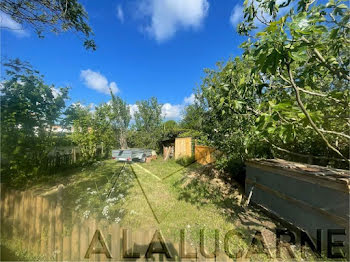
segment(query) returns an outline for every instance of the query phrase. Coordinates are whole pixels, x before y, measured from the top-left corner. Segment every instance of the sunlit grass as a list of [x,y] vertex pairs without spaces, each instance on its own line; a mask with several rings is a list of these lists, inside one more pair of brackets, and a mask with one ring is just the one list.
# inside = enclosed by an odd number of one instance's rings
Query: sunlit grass
[[[65,232],[69,235],[72,224],[92,218],[107,223],[119,223],[122,228],[127,228],[133,231],[148,231],[152,232],[156,229],[160,229],[168,243],[173,243],[177,248],[180,241],[180,230],[185,230],[186,234],[185,241],[194,247],[200,247],[200,231],[204,229],[204,240],[207,253],[214,252],[215,230],[219,231],[219,250],[224,251],[224,237],[229,231],[240,232],[242,237],[238,235],[230,240],[229,246],[232,251],[236,251],[240,249],[247,249],[251,240],[248,236],[252,235],[252,229],[239,223],[238,214],[245,214],[246,210],[243,209],[234,197],[234,190],[225,196],[215,185],[202,166],[195,164],[185,167],[179,164],[174,160],[164,161],[160,158],[149,163],[126,164],[122,172],[124,164],[111,160],[97,162],[92,165],[72,170],[67,174],[56,175],[31,188],[40,194],[63,183],[62,201]],[[265,254],[259,254],[257,258],[259,261],[268,259]],[[51,197],[57,197],[54,193]]]

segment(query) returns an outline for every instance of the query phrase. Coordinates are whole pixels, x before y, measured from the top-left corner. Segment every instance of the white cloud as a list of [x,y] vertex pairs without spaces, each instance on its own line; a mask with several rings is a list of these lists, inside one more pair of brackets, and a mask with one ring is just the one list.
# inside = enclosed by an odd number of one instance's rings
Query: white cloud
[[244,10],[243,6],[239,5],[235,5],[231,13],[230,20],[231,25],[234,27],[236,27],[239,22],[243,21],[243,14],[244,16],[243,10]]
[[[173,105],[169,103],[166,103],[162,105],[161,111],[161,115],[163,118],[170,119],[177,119],[181,117],[181,114],[184,108],[184,105],[180,104],[176,105]],[[138,112],[138,106],[135,104],[129,104],[129,105],[130,112],[132,119],[134,119],[135,112]]]
[[124,21],[124,13],[122,8],[121,5],[118,5],[117,8],[117,17],[122,24]]
[[101,74],[101,73],[93,71],[89,69],[85,70],[82,70],[80,74],[81,79],[83,80],[85,85],[89,88],[105,94],[109,94],[111,89],[113,93],[117,93],[120,91],[119,90],[116,83],[115,82],[111,82],[109,83],[106,77]]
[[170,118],[179,118],[184,107],[183,105],[173,105],[169,103],[164,103],[162,107],[162,117],[169,119]]
[[[176,104],[166,103],[162,105],[161,112],[161,116],[166,119],[180,119],[182,116],[183,111],[186,105],[194,104],[195,100],[195,95],[192,93],[189,97],[185,97],[182,104]],[[135,104],[129,104],[130,112],[132,118],[134,119],[134,115],[138,110],[138,106]]]
[[51,88],[51,89],[53,96],[55,99],[60,95],[62,95],[62,94],[59,89],[52,87]]
[[92,113],[96,111],[96,109],[97,105],[93,103],[90,103],[87,107],[89,108],[89,112]]
[[21,25],[15,21],[8,15],[0,11],[0,28],[8,30],[18,36],[21,37],[29,36],[29,33],[23,29]]
[[195,96],[196,95],[192,93],[189,97],[185,97],[184,99],[184,103],[187,104],[194,104],[195,100],[196,100]]
[[144,29],[152,35],[159,43],[168,39],[174,36],[179,29],[189,29],[187,28],[198,29],[202,24],[204,19],[208,13],[209,5],[208,0],[144,0],[139,3],[139,11],[142,13],[141,16],[150,17],[150,24],[146,25]]
[[138,106],[135,104],[129,104],[130,113],[132,118],[134,118],[135,111],[136,112],[138,112]]

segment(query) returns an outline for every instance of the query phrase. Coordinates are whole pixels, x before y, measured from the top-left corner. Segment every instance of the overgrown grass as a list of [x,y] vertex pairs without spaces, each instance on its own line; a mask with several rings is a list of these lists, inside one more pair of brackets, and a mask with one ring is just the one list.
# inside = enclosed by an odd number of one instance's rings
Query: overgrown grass
[[[253,232],[251,226],[262,226],[259,221],[269,220],[265,217],[255,214],[246,226],[241,221],[239,215],[250,216],[240,205],[236,197],[238,191],[234,186],[222,184],[223,182],[207,173],[204,168],[195,163],[186,167],[173,160],[164,161],[160,158],[149,163],[122,164],[113,160],[101,161],[89,166],[71,170],[67,173],[57,174],[31,187],[37,194],[48,194],[47,197],[57,198],[55,190],[59,184],[63,184],[62,199],[65,230],[70,232],[72,224],[85,219],[94,218],[120,224],[124,228],[128,228],[134,231],[160,229],[166,240],[177,246],[180,241],[180,230],[186,230],[186,242],[198,248],[200,243],[200,231],[204,229],[204,239],[208,253],[214,250],[215,230],[219,232],[219,249],[224,251],[224,235],[230,231],[238,232],[244,237],[236,236],[231,238],[229,245],[231,250],[246,249],[250,243]],[[266,255],[260,254],[255,258],[260,261],[268,259]],[[219,185],[224,186],[225,190],[220,189]]]

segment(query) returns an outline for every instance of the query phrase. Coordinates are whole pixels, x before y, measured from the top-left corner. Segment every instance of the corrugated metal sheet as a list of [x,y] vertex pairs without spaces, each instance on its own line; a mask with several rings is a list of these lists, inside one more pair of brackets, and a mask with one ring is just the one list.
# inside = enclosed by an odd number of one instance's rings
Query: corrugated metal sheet
[[246,176],[246,196],[252,191],[251,201],[261,206],[285,220],[307,232],[316,239],[316,229],[345,229],[349,234],[349,185],[350,171],[334,169],[317,166],[307,165],[281,160],[251,160],[246,162],[247,169]]

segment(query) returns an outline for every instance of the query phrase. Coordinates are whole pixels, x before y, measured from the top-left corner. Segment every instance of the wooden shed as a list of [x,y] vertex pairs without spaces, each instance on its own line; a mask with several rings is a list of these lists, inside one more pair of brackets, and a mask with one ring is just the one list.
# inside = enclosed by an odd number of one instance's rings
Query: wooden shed
[[345,229],[347,235],[349,232],[349,186],[350,172],[346,170],[335,169],[286,161],[280,159],[262,160],[255,159],[246,162],[246,177],[245,184],[247,196],[251,195],[251,201],[261,206],[284,220],[309,233],[309,235],[315,239],[317,238],[317,229],[323,230],[322,243],[326,240],[325,235],[328,229]]
[[193,152],[192,139],[191,137],[185,137],[181,138],[176,138],[175,141],[175,159],[178,159],[184,157],[190,157],[194,154],[191,153]]

